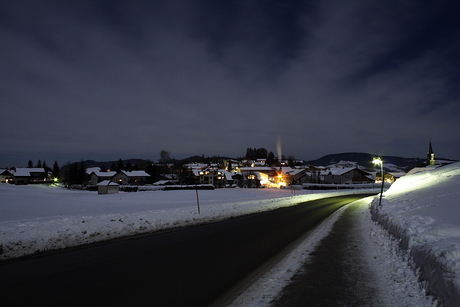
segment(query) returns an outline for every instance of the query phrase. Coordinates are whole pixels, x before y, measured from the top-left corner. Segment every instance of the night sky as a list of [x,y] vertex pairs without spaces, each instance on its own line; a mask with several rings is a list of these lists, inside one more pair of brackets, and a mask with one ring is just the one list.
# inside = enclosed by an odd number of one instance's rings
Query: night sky
[[163,149],[179,160],[193,155],[242,157],[248,148],[264,148],[278,155],[277,144],[279,139],[283,155],[308,160],[332,153],[358,152],[409,157],[425,157],[430,139],[437,157],[460,159],[460,1],[339,1],[237,1],[193,0],[141,1],[42,1],[0,0],[0,167],[26,166],[28,160],[45,160],[49,166],[56,160],[60,163],[90,159],[101,161],[135,158],[158,160]]

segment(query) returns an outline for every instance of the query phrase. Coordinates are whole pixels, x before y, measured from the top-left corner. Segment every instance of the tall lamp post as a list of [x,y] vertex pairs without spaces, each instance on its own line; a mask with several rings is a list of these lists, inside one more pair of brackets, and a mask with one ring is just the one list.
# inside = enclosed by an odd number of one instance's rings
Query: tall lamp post
[[384,181],[383,164],[383,160],[380,158],[374,158],[372,162],[374,163],[372,164],[380,164],[381,168],[381,178],[382,182],[380,196],[379,202],[379,206],[381,206],[382,195],[383,193],[384,185]]

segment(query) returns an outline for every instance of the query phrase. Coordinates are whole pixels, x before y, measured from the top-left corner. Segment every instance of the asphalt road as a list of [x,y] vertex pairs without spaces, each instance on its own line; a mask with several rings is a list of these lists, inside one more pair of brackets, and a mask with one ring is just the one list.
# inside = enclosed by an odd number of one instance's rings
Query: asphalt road
[[379,296],[377,282],[378,282],[370,268],[366,266],[366,260],[362,254],[360,236],[356,233],[361,230],[355,226],[359,223],[356,216],[362,214],[362,209],[356,203],[346,208],[327,236],[319,243],[314,252],[309,254],[309,260],[304,263],[302,267],[294,276],[289,284],[285,286],[280,296],[271,303],[273,307],[299,307],[307,306],[311,307],[330,306],[389,306],[389,304],[378,300]]
[[117,306],[121,305],[138,306],[206,306],[213,303],[249,274],[259,267],[343,205],[369,195],[356,195],[324,199],[300,204],[295,206],[207,225],[128,239],[12,262],[0,264],[0,301],[3,306],[26,306],[37,305],[60,306]]

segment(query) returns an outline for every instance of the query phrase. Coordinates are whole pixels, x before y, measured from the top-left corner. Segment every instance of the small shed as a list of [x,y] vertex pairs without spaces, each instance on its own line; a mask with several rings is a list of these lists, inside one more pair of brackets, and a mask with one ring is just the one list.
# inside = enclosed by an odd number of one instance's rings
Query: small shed
[[118,193],[119,188],[119,184],[116,183],[109,180],[105,180],[97,184],[98,190],[98,194],[114,194]]
[[162,186],[171,185],[175,185],[175,183],[173,181],[169,180],[162,180],[158,181],[152,184],[155,186]]

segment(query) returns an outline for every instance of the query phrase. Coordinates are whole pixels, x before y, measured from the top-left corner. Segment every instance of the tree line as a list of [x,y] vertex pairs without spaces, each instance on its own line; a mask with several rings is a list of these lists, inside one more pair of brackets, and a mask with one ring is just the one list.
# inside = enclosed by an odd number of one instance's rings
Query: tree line
[[27,168],[42,168],[44,169],[46,173],[51,173],[52,177],[55,178],[59,178],[60,174],[60,169],[59,165],[57,161],[55,161],[52,167],[49,167],[46,163],[44,159],[42,163],[40,159],[35,165],[34,165],[32,160],[29,160],[27,164]]
[[271,167],[276,166],[280,166],[282,161],[287,161],[287,164],[292,167],[295,166],[296,162],[295,158],[293,156],[289,156],[286,158],[283,154],[282,156],[277,159],[272,151],[268,152],[267,149],[263,148],[247,148],[245,158],[248,160],[266,159],[265,163],[266,165]]

